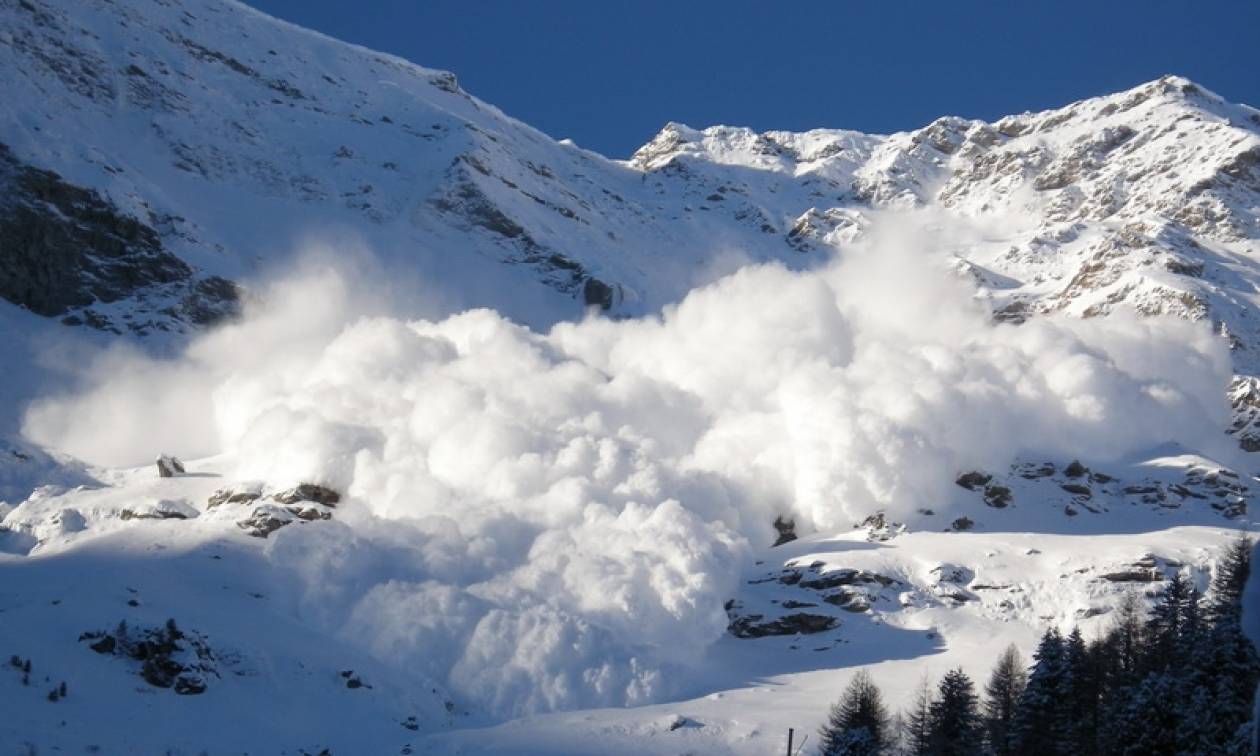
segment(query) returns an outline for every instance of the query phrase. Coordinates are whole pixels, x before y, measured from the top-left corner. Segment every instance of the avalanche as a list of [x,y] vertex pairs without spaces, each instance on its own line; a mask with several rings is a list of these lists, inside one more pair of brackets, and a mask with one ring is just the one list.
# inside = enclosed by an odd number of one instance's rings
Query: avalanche
[[[40,400],[27,416],[27,436],[90,461],[138,464],[155,442],[152,428],[176,428],[191,450],[210,451],[223,487],[283,489],[308,481],[347,493],[331,523],[276,532],[266,554],[276,568],[291,573],[320,627],[400,666],[436,679],[474,707],[499,717],[598,705],[638,705],[678,694],[728,624],[724,606],[751,551],[771,542],[775,517],[794,520],[798,534],[844,531],[877,514],[918,531],[972,513],[976,504],[952,480],[963,469],[1006,469],[1022,458],[1083,458],[1114,467],[1144,460],[1161,446],[1231,455],[1222,434],[1229,363],[1221,343],[1206,328],[1179,320],[1046,318],[1019,327],[992,323],[970,290],[943,267],[941,251],[874,232],[834,264],[810,273],[754,265],[697,290],[658,317],[616,321],[596,317],[537,333],[484,309],[433,322],[358,315],[348,292],[371,293],[370,282],[350,281],[317,264],[305,278],[277,283],[256,313],[196,340],[177,361],[106,352],[84,372],[84,393]],[[1022,512],[1013,511],[987,528],[1023,530]],[[900,213],[886,220],[904,231],[918,220]]]

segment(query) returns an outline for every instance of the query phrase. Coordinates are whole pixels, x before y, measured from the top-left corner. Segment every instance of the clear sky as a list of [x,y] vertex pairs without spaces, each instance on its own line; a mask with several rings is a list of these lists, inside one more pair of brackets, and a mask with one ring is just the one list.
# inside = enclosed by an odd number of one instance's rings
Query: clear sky
[[1182,74],[1232,100],[1260,106],[1260,0],[1069,0],[808,2],[663,0],[552,0],[477,2],[465,0],[247,0],[264,11],[339,38],[410,59],[422,65],[454,71],[467,91],[544,131],[613,157],[626,157],[671,120],[699,127],[720,123],[765,129],[851,128],[875,133],[917,128],[945,114],[991,119],[1010,113],[1058,106],[1081,98],[1126,88],[1166,73]]

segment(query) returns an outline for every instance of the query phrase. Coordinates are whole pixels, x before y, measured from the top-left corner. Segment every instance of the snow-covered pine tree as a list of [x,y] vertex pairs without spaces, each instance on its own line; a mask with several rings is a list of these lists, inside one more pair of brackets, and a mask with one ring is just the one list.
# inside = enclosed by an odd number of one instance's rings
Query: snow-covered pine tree
[[1090,653],[1078,626],[1072,632],[1064,642],[1065,674],[1063,687],[1064,697],[1061,713],[1063,719],[1061,727],[1067,738],[1067,752],[1084,756],[1096,752],[1096,739],[1098,724],[1099,685],[1095,659]]
[[1178,575],[1171,579],[1139,635],[1147,640],[1139,657],[1140,681],[1124,671],[1114,651],[1119,646],[1116,629],[1094,651],[1104,672],[1101,698],[1106,728],[1100,728],[1099,747],[1101,753],[1134,754],[1235,754],[1246,740],[1255,685],[1260,678],[1260,658],[1240,630],[1241,596],[1250,568],[1250,543],[1242,537],[1228,548],[1219,564],[1206,601],[1201,600],[1195,587]]
[[983,745],[983,728],[978,706],[978,700],[971,679],[959,668],[946,673],[939,686],[936,697],[930,705],[929,752],[933,756],[969,756],[981,752]]
[[1199,654],[1191,639],[1199,632],[1193,626],[1199,623],[1198,595],[1180,572],[1171,578],[1143,626],[1141,636],[1144,640],[1138,659],[1138,678],[1127,675],[1114,676],[1103,689],[1103,717],[1108,725],[1099,732],[1099,746],[1102,753],[1173,754],[1182,753],[1181,744],[1202,739],[1195,719],[1205,714],[1184,704],[1200,698],[1189,674],[1190,662]]
[[1176,756],[1181,753],[1179,734],[1187,710],[1184,692],[1176,678],[1166,673],[1152,672],[1123,699],[1124,705],[1113,710],[1100,734],[1100,749],[1102,753],[1120,756]]
[[867,728],[858,728],[845,731],[836,735],[820,753],[824,756],[878,756],[887,752],[883,745],[877,742],[875,738]]
[[1226,550],[1214,573],[1209,593],[1206,612],[1208,622],[1214,626],[1227,622],[1236,622],[1240,620],[1242,595],[1250,572],[1251,540],[1245,535],[1240,535]]
[[1027,673],[1024,660],[1016,647],[1012,644],[1003,652],[993,670],[985,689],[984,706],[984,720],[988,749],[996,756],[1015,756],[1015,719],[1019,702],[1027,683]]
[[1206,624],[1194,649],[1192,663],[1188,664],[1188,696],[1193,704],[1179,734],[1183,741],[1196,743],[1200,748],[1223,752],[1238,739],[1239,729],[1246,726],[1250,719],[1256,684],[1260,679],[1260,659],[1253,644],[1243,634],[1241,628],[1241,606],[1243,589],[1250,571],[1251,543],[1246,537],[1241,537],[1228,547],[1214,575],[1205,613]]
[[828,721],[820,731],[820,753],[824,756],[878,756],[885,753],[889,739],[889,715],[883,703],[881,693],[866,670],[859,670],[850,681],[841,698],[831,709]]
[[1067,733],[1063,732],[1061,709],[1063,705],[1064,683],[1066,668],[1064,641],[1058,630],[1053,628],[1044,634],[1034,655],[1034,663],[1017,711],[1015,731],[1015,752],[1024,756],[1056,756],[1066,753]]

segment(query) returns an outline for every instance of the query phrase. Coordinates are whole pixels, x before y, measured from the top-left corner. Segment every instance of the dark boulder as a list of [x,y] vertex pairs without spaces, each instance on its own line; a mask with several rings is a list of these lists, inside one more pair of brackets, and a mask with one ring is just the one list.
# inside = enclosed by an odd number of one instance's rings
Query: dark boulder
[[603,310],[610,310],[614,303],[615,290],[612,286],[594,277],[586,278],[583,288],[583,301],[588,306],[597,306]]
[[298,520],[295,515],[283,508],[263,505],[255,508],[248,517],[237,522],[237,526],[253,537],[266,538],[275,531]]
[[995,508],[1005,508],[1012,502],[1013,496],[1010,487],[994,484],[985,487],[983,497],[986,505]]
[[1162,574],[1155,570],[1145,569],[1130,569],[1100,575],[1098,579],[1110,582],[1120,583],[1129,582],[1144,583],[1159,582],[1164,579]]
[[197,675],[181,674],[174,680],[174,693],[181,695],[198,695],[204,693],[207,687],[205,681]]
[[334,507],[341,499],[341,495],[336,491],[327,487],[310,483],[302,483],[292,488],[271,496],[276,501],[285,505],[290,505],[300,502],[312,502],[330,507]]
[[864,570],[860,570],[849,568],[843,568],[820,574],[816,577],[802,579],[798,581],[800,587],[815,590],[827,590],[844,586],[877,584],[882,587],[896,585],[899,581],[893,578]]
[[975,490],[983,487],[991,481],[992,476],[978,471],[970,471],[959,476],[956,480],[956,484],[968,490]]
[[863,590],[842,589],[833,593],[824,596],[823,600],[830,604],[837,606],[847,611],[858,613],[867,611],[870,607],[868,595]]
[[183,666],[162,654],[151,654],[145,660],[141,669],[141,675],[145,681],[156,687],[169,688],[175,683],[177,677],[183,670]]
[[773,525],[778,534],[773,546],[779,546],[797,539],[794,520],[778,516],[774,521]]
[[755,614],[740,616],[732,619],[728,627],[729,632],[736,637],[745,639],[762,637],[818,633],[833,629],[840,624],[839,619],[830,616],[800,612],[768,620],[763,615]]
[[1081,462],[1075,460],[1065,468],[1064,473],[1068,478],[1078,478],[1087,475],[1089,472],[1089,468],[1085,467]]
[[226,504],[247,503],[254,501],[260,498],[261,494],[255,491],[238,491],[231,489],[219,489],[210,496],[207,501],[207,508],[210,509]]
[[182,462],[176,457],[164,454],[160,454],[156,461],[159,476],[163,478],[168,478],[185,473],[185,468]]

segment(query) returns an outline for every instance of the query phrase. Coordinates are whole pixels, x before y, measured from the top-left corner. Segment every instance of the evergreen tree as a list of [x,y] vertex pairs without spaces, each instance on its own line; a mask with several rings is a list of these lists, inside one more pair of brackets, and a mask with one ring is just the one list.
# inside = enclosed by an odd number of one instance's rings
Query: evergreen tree
[[1118,686],[1136,685],[1145,665],[1143,657],[1146,646],[1145,631],[1146,608],[1137,593],[1130,592],[1125,595],[1118,608],[1114,622],[1104,641],[1108,683]]
[[1252,643],[1242,634],[1238,624],[1233,618],[1227,618],[1206,633],[1189,668],[1188,685],[1193,708],[1188,709],[1194,716],[1183,724],[1183,737],[1216,748],[1225,746],[1233,737],[1240,726],[1251,718],[1256,685],[1260,678],[1260,660]]
[[1019,705],[1015,726],[1015,752],[1024,756],[1055,756],[1065,752],[1066,734],[1063,730],[1063,718],[1060,714],[1066,674],[1066,666],[1064,642],[1057,629],[1050,629],[1043,636],[1034,655],[1035,661]]
[[1224,747],[1235,735],[1239,727],[1250,719],[1257,683],[1260,679],[1260,661],[1255,648],[1241,631],[1241,608],[1245,586],[1250,573],[1251,541],[1245,536],[1240,536],[1226,550],[1214,573],[1205,613],[1207,621],[1193,666],[1196,686],[1205,690],[1199,697],[1209,704],[1208,708],[1196,711],[1195,723],[1201,739],[1216,746]]
[[865,670],[859,670],[851,680],[840,700],[832,707],[827,724],[820,731],[820,751],[823,756],[876,756],[885,753],[889,737],[889,717],[878,688]]
[[1126,698],[1126,705],[1114,713],[1103,733],[1103,752],[1120,756],[1174,756],[1179,753],[1179,733],[1185,708],[1184,694],[1175,678],[1165,673],[1152,672]]
[[1214,573],[1210,591],[1207,612],[1207,619],[1211,625],[1216,626],[1225,623],[1236,623],[1240,622],[1242,597],[1250,571],[1251,541],[1246,535],[1240,535],[1226,550]]
[[1115,612],[1110,629],[1091,645],[1089,654],[1093,661],[1098,700],[1098,721],[1108,726],[1098,728],[1098,753],[1115,753],[1114,723],[1125,713],[1142,678],[1142,671],[1147,667],[1145,635],[1146,617],[1145,605],[1136,593],[1127,593]]
[[1197,586],[1192,585],[1189,594],[1183,615],[1182,626],[1181,645],[1192,652],[1202,642],[1205,629],[1205,622],[1203,616],[1203,597]]
[[978,701],[972,681],[961,669],[955,669],[946,674],[939,685],[937,698],[930,705],[929,743],[931,756],[969,756],[980,751],[983,738],[983,729],[978,707]]
[[1154,608],[1146,626],[1147,645],[1145,672],[1161,672],[1170,668],[1179,668],[1187,659],[1190,650],[1182,645],[1185,637],[1185,622],[1187,606],[1190,596],[1190,587],[1181,574],[1177,573],[1172,577]]
[[[1053,628],[1042,635],[1026,685],[1018,674],[1022,666],[1016,652],[1009,648],[999,661],[986,688],[984,718],[987,752],[999,756],[1090,756],[1097,754],[1128,756],[1196,756],[1203,754],[1251,755],[1252,707],[1260,674],[1260,655],[1241,630],[1242,598],[1250,571],[1251,543],[1241,537],[1224,551],[1206,597],[1181,573],[1170,578],[1150,613],[1136,593],[1126,596],[1115,613],[1112,625],[1103,635],[1087,645],[1078,629],[1065,639]],[[944,693],[931,708],[939,712]]]
[[824,756],[877,756],[886,752],[883,746],[879,744],[869,730],[865,728],[857,728],[844,731],[835,736],[821,752]]
[[[1130,754],[1235,754],[1250,718],[1256,683],[1260,678],[1260,661],[1252,644],[1240,633],[1241,599],[1250,568],[1250,543],[1243,537],[1228,547],[1217,567],[1207,599],[1203,600],[1196,588],[1179,575],[1171,579],[1143,627],[1142,636],[1149,639],[1139,657],[1140,680],[1120,670],[1118,660],[1099,655],[1106,672],[1101,690],[1106,728],[1100,731],[1100,750],[1105,753]],[[1115,629],[1107,647],[1099,647],[1100,652],[1115,649]]]
[[1095,752],[1098,715],[1098,686],[1092,658],[1078,626],[1064,642],[1064,662],[1063,699],[1060,711],[1061,721],[1059,727],[1064,734],[1066,752],[1079,756]]
[[1195,674],[1185,676],[1179,681],[1184,701],[1181,707],[1184,713],[1177,723],[1176,740],[1182,754],[1226,753],[1221,746],[1228,746],[1231,733],[1227,731],[1237,723],[1222,720],[1217,716],[1210,683],[1205,685],[1201,675]]
[[902,728],[904,745],[903,752],[908,756],[928,756],[930,752],[930,739],[931,709],[933,700],[930,682],[925,673],[916,692],[910,708],[903,718]]
[[1012,644],[1001,654],[985,688],[984,717],[988,748],[996,756],[1015,756],[1015,721],[1018,705],[1027,683],[1027,675],[1024,661],[1017,648]]

